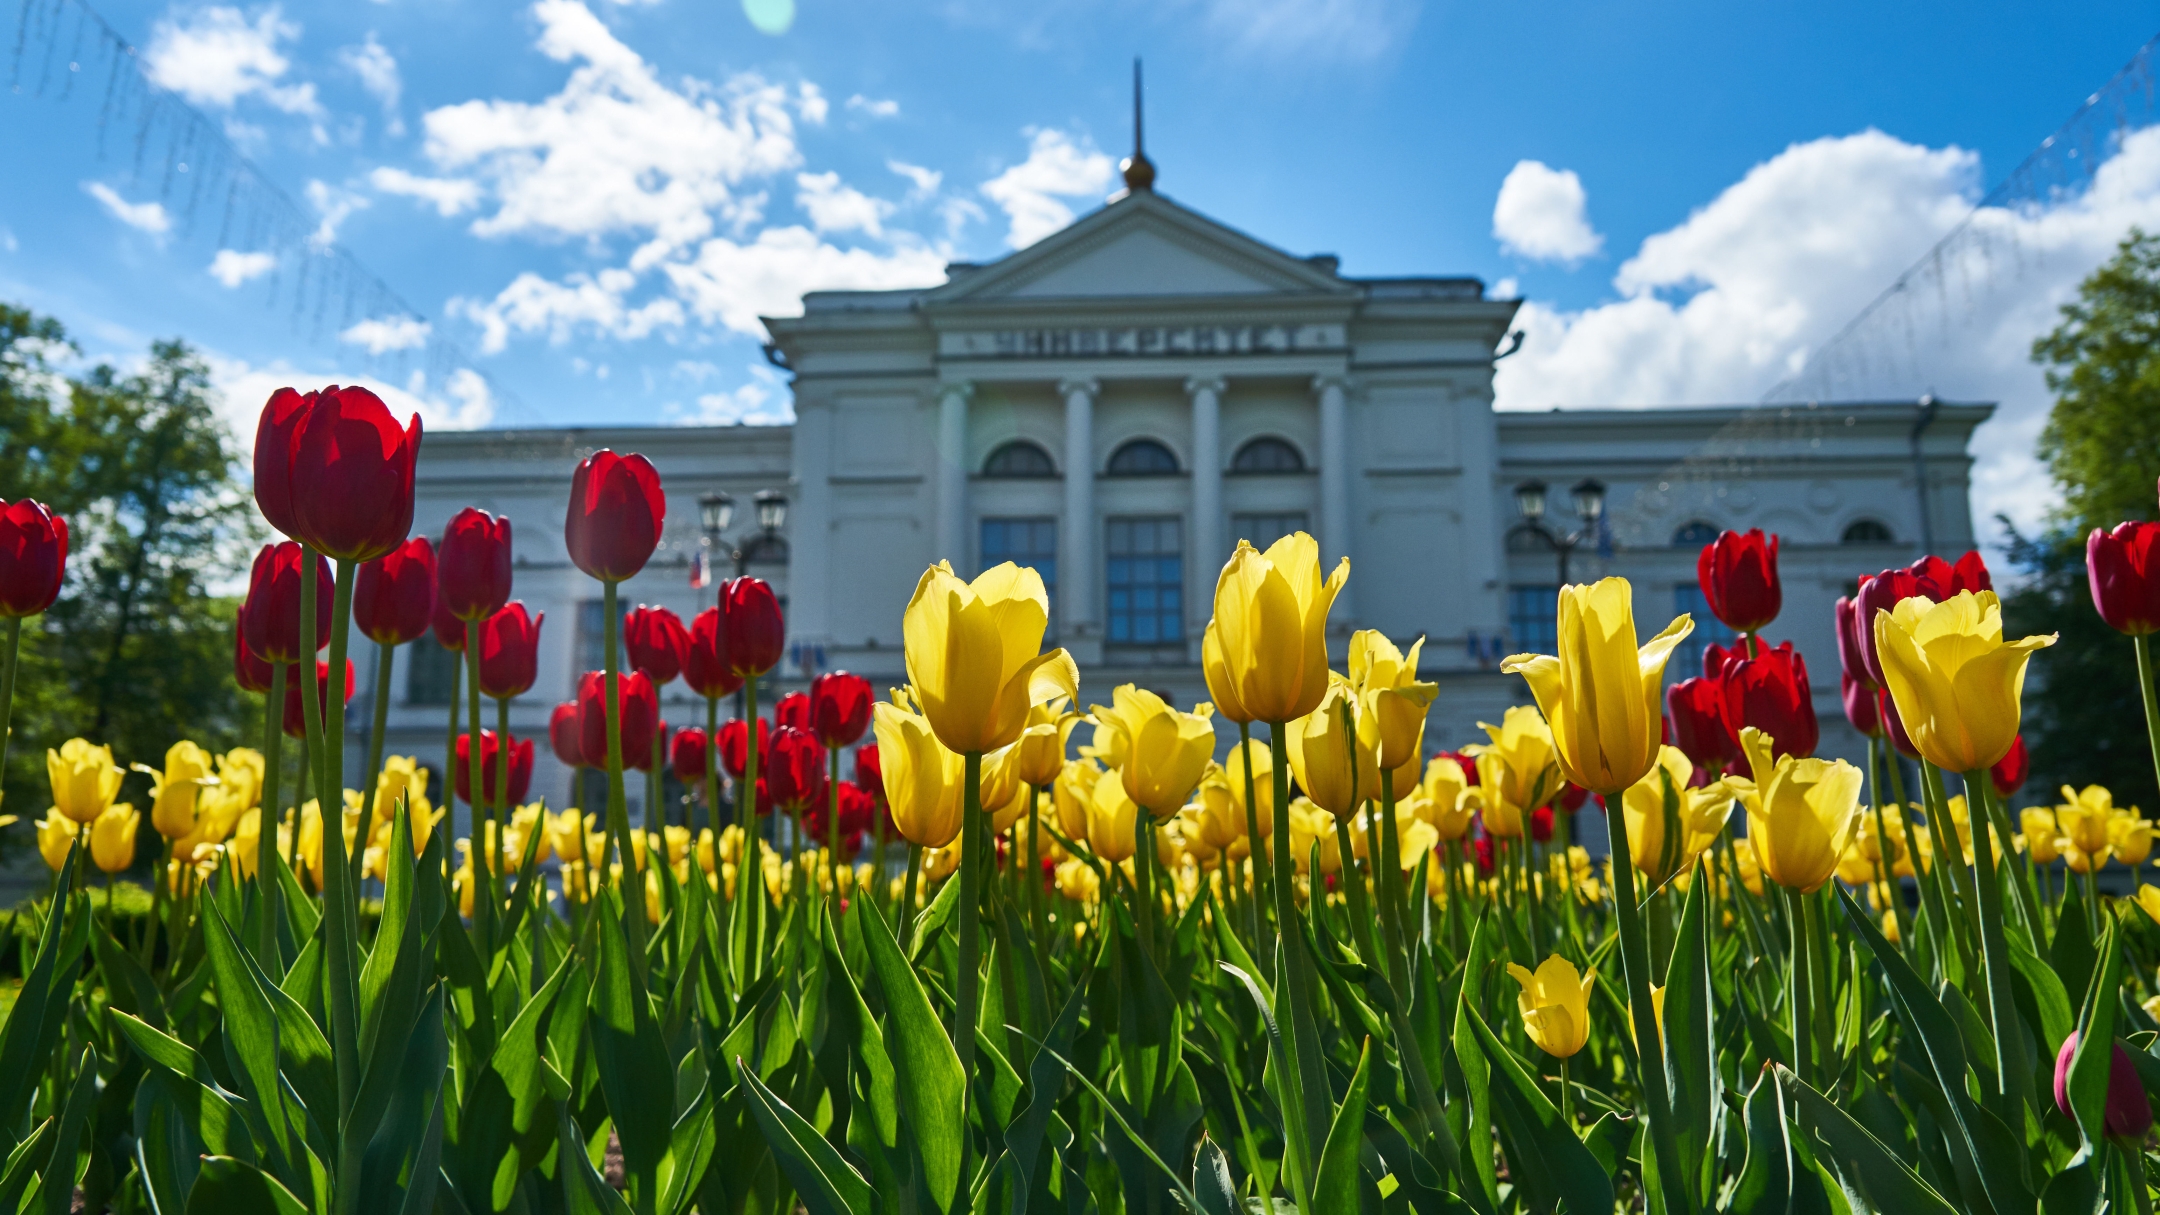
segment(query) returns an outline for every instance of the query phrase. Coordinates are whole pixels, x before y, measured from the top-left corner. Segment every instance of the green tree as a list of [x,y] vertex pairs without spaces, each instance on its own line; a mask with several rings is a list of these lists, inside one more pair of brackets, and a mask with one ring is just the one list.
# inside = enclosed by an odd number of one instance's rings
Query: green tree
[[2011,531],[2011,560],[2028,576],[2004,600],[2007,634],[2058,632],[2061,640],[2038,658],[2025,700],[2027,741],[2033,752],[2034,796],[2051,797],[2057,784],[2102,784],[2115,793],[2118,803],[2160,809],[2129,640],[2105,626],[2092,605],[2084,561],[2085,538],[2091,529],[2160,514],[2155,485],[2160,479],[2160,239],[2134,229],[2109,260],[2083,282],[2075,299],[2062,307],[2059,326],[2033,343],[2032,358],[2046,367],[2046,380],[2055,400],[2038,449],[2063,497],[2044,534],[2028,538]]

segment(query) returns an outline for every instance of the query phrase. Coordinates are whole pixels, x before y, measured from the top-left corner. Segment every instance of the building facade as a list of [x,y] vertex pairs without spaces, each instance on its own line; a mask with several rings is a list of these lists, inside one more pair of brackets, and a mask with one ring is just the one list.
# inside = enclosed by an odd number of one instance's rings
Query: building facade
[[[1347,555],[1353,572],[1331,618],[1338,658],[1353,628],[1379,629],[1403,644],[1425,636],[1424,670],[1441,683],[1427,748],[1458,747],[1528,690],[1496,668],[1507,652],[1550,649],[1555,587],[1616,573],[1633,579],[1638,626],[1647,636],[1681,610],[1695,613],[1698,640],[1673,662],[1675,679],[1695,670],[1703,641],[1719,639],[1696,586],[1695,554],[1719,529],[1760,527],[1781,536],[1786,608],[1769,637],[1792,640],[1810,660],[1826,755],[1861,753],[1840,712],[1829,607],[1861,574],[1972,546],[1968,440],[1993,407],[1904,401],[1765,408],[1581,409],[1496,413],[1492,377],[1519,301],[1490,299],[1475,278],[1348,278],[1331,256],[1294,257],[1140,187],[1031,247],[992,263],[951,265],[946,284],[921,290],[810,293],[799,317],[767,319],[770,358],[793,375],[794,426],[432,433],[421,454],[415,531],[436,531],[459,507],[477,504],[514,520],[518,597],[547,614],[539,685],[511,707],[514,733],[544,738],[547,712],[599,658],[600,588],[569,564],[560,535],[574,461],[598,447],[642,451],[660,468],[669,497],[668,533],[650,568],[623,588],[623,604],[660,603],[688,617],[712,597],[690,586],[691,559],[707,546],[725,575],[733,552],[783,590],[792,645],[779,683],[797,688],[819,670],[850,669],[883,686],[903,680],[900,614],[925,566],[946,559],[965,577],[1007,559],[1039,569],[1052,595],[1052,639],[1077,657],[1086,701],[1133,681],[1186,704],[1207,698],[1197,659],[1217,573],[1237,542],[1310,531],[1329,565]],[[446,656],[425,640],[405,652],[391,683],[391,750],[441,764]],[[698,498],[724,491],[740,506],[716,548],[702,532]],[[785,521],[768,534],[748,507],[758,490],[785,494]],[[701,723],[704,709],[677,683],[663,699],[671,723]],[[567,777],[543,755],[533,791],[562,805]]]

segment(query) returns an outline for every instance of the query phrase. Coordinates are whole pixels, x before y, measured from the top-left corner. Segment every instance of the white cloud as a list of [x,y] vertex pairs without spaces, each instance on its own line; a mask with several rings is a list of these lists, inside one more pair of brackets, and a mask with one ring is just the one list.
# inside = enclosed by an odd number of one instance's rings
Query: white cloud
[[280,84],[290,65],[278,44],[299,37],[300,27],[283,19],[280,9],[274,5],[260,11],[252,22],[237,7],[213,6],[158,21],[143,59],[150,80],[197,105],[228,109],[244,97],[259,96],[267,103],[288,113],[319,117],[323,114],[312,83]]
[[659,329],[680,326],[684,309],[675,299],[661,298],[636,306],[626,300],[638,277],[628,270],[611,268],[594,275],[572,274],[559,284],[530,272],[521,274],[491,301],[452,299],[447,309],[451,314],[464,316],[482,328],[482,351],[489,354],[502,352],[510,335],[545,333],[553,344],[565,343],[581,329],[620,339],[639,340]]
[[937,211],[945,224],[947,242],[957,242],[964,227],[971,222],[981,222],[987,219],[985,210],[971,199],[960,197],[943,199],[938,205]]
[[882,119],[897,116],[900,110],[900,102],[892,99],[873,99],[859,93],[850,96],[845,103],[848,110],[862,113],[872,118]]
[[1212,35],[1236,51],[1261,58],[1315,62],[1360,62],[1382,57],[1400,44],[1417,20],[1421,0],[1206,0],[1204,20]]
[[1028,158],[983,184],[980,190],[1005,212],[1010,223],[1006,242],[1015,249],[1023,248],[1069,224],[1075,213],[1061,198],[1100,196],[1113,179],[1113,161],[1084,138],[1077,141],[1065,131],[1049,128],[1024,130],[1031,140]]
[[271,253],[260,251],[243,252],[231,249],[220,249],[207,269],[211,275],[227,288],[236,288],[253,279],[268,273],[276,267],[276,257]]
[[340,61],[358,77],[364,89],[380,103],[384,112],[386,127],[391,135],[403,135],[404,126],[399,109],[402,91],[401,75],[396,60],[371,32],[363,44],[344,48],[339,53]]
[[799,114],[805,122],[814,125],[823,125],[829,116],[829,103],[818,86],[810,81],[799,82],[796,106]]
[[414,371],[400,383],[345,368],[298,368],[282,359],[259,365],[214,351],[202,351],[220,401],[220,413],[238,440],[242,451],[252,449],[255,431],[264,404],[278,388],[295,387],[305,391],[333,383],[364,386],[379,395],[399,421],[419,413],[425,430],[468,429],[486,426],[494,417],[496,405],[484,377],[468,368],[457,369],[436,383],[424,372]]
[[642,235],[655,247],[654,256],[690,245],[714,231],[713,212],[732,222],[743,215],[737,185],[800,165],[789,90],[752,74],[737,75],[719,88],[687,77],[670,88],[578,0],[540,0],[531,11],[542,26],[537,48],[555,61],[580,63],[559,92],[537,103],[494,99],[469,101],[432,110],[424,117],[426,154],[442,169],[473,173],[490,188],[495,208],[475,221],[473,231],[489,238],[514,235],[597,237],[618,234]]
[[310,237],[310,244],[317,249],[326,249],[336,242],[338,228],[353,212],[370,206],[370,200],[354,191],[330,185],[320,180],[311,179],[306,186],[306,196],[322,217],[317,229]]
[[938,171],[889,158],[886,165],[890,171],[909,180],[913,186],[912,195],[917,198],[927,197],[935,194],[941,186],[943,174]]
[[844,289],[870,290],[930,286],[943,281],[944,255],[912,242],[883,255],[864,249],[841,249],[821,241],[807,228],[791,226],[764,229],[753,242],[737,243],[720,237],[705,242],[690,262],[668,262],[663,268],[675,291],[701,320],[716,320],[739,333],[762,338],[761,315],[799,315],[803,292]]
[[1573,170],[1556,170],[1536,160],[1519,160],[1503,180],[1494,207],[1492,233],[1508,251],[1535,260],[1575,263],[1600,251],[1604,239],[1591,227],[1586,215],[1586,194],[1579,177]]
[[750,364],[745,369],[750,379],[732,389],[700,395],[691,410],[672,403],[662,411],[667,420],[682,425],[785,425],[793,422],[792,399],[779,375],[769,366]]
[[[1517,317],[1529,340],[1495,372],[1498,404],[1518,409],[1568,405],[1650,405],[1754,401],[1789,374],[1967,214],[1979,179],[1978,156],[1955,147],[1932,150],[1871,131],[1795,145],[1757,167],[1683,222],[1646,240],[1613,280],[1621,299],[1573,312],[1530,302]],[[1964,245],[1962,259],[1942,267],[1944,326],[1927,310],[1927,332],[1885,332],[1833,395],[1913,398],[1928,390],[1946,399],[2000,401],[2000,412],[1975,435],[1974,511],[1984,535],[1998,510],[2026,528],[2040,521],[2055,495],[2031,450],[2050,403],[2040,371],[2027,360],[2031,340],[2058,322],[2056,310],[2133,225],[2160,227],[2160,127],[2131,134],[2083,193],[2016,210],[1988,209],[1973,219],[1985,240]]]
[[822,174],[798,173],[796,203],[809,217],[819,233],[859,231],[873,237],[883,236],[882,221],[894,209],[891,203],[865,195],[851,187],[841,185],[839,173],[830,171]]
[[432,204],[441,216],[450,217],[479,205],[481,189],[477,183],[461,179],[424,177],[394,167],[382,166],[372,171],[368,180],[376,189],[385,193],[416,198]]
[[169,233],[172,227],[172,218],[160,202],[130,203],[110,187],[101,182],[85,181],[81,186],[116,219],[128,226],[160,238]]
[[365,347],[372,354],[378,355],[388,352],[420,348],[426,344],[431,332],[431,324],[411,316],[392,315],[387,317],[365,319],[345,329],[339,336],[344,342]]

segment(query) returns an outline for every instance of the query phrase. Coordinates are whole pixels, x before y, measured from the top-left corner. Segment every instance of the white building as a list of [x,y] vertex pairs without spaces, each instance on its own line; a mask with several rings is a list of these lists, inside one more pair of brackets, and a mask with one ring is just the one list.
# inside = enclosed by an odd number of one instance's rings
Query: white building
[[[1643,634],[1692,609],[1701,639],[1718,634],[1696,589],[1695,554],[1718,529],[1759,527],[1781,535],[1786,608],[1769,637],[1792,639],[1809,659],[1827,755],[1861,752],[1839,709],[1830,604],[1859,577],[1931,550],[1953,556],[1971,546],[1968,438],[1993,406],[1884,401],[1785,408],[1559,409],[1543,413],[1495,412],[1492,373],[1519,301],[1490,299],[1475,278],[1346,278],[1332,256],[1287,254],[1182,206],[1142,184],[1055,235],[993,263],[951,265],[945,285],[918,290],[810,293],[799,317],[768,319],[771,358],[793,374],[793,427],[615,428],[430,434],[421,455],[415,532],[436,532],[456,509],[475,504],[514,520],[518,597],[547,614],[539,685],[512,707],[514,732],[544,738],[547,712],[598,659],[599,586],[569,564],[561,539],[570,473],[578,457],[602,447],[646,453],[662,471],[670,505],[667,540],[622,601],[665,604],[687,617],[712,599],[688,586],[702,495],[725,491],[739,505],[722,550],[760,539],[751,496],[776,489],[789,503],[779,535],[751,544],[751,568],[784,592],[794,655],[778,674],[792,688],[818,669],[853,669],[882,686],[903,680],[900,614],[924,566],[945,558],[966,576],[1005,559],[1034,565],[1052,588],[1054,641],[1075,653],[1089,701],[1133,680],[1187,704],[1207,697],[1196,660],[1218,570],[1240,537],[1262,544],[1298,528],[1317,536],[1328,564],[1347,554],[1353,574],[1332,615],[1339,648],[1354,627],[1427,640],[1423,668],[1441,683],[1427,748],[1458,747],[1528,690],[1496,666],[1509,651],[1550,649],[1554,587],[1616,573],[1632,579]],[[426,640],[402,653],[393,686],[391,750],[439,764],[444,738],[442,653]],[[676,683],[664,711],[678,726],[702,722],[703,707]],[[562,805],[566,776],[543,756],[533,790]],[[1602,485],[1603,513],[1591,524],[1576,515],[1576,490]],[[1548,485],[1543,520],[1524,518],[1525,488]],[[1699,664],[1699,641],[1673,662],[1676,679]]]

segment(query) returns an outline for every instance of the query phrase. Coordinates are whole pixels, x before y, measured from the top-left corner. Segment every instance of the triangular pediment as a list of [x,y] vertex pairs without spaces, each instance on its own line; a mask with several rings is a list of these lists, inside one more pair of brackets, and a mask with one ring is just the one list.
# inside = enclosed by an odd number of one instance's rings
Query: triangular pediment
[[1337,295],[1354,293],[1355,288],[1334,275],[1332,268],[1293,256],[1152,192],[1124,196],[1040,241],[997,262],[969,269],[923,297],[926,303],[975,303],[998,299],[1039,299],[1164,296]]

